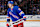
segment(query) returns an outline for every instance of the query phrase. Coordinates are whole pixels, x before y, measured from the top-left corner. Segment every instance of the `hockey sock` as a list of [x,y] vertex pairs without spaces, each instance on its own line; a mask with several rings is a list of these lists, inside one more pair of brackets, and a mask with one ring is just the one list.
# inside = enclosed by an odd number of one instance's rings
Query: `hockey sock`
[[18,27],[18,25],[17,24],[13,24],[13,27]]
[[18,23],[18,27],[23,27],[23,23],[21,21]]
[[13,25],[13,27],[18,27],[18,24],[16,23],[12,23]]
[[21,27],[21,24],[19,22],[18,27]]
[[17,27],[17,25],[13,25],[13,27]]
[[22,25],[21,27],[25,27],[23,25],[23,22],[19,23]]

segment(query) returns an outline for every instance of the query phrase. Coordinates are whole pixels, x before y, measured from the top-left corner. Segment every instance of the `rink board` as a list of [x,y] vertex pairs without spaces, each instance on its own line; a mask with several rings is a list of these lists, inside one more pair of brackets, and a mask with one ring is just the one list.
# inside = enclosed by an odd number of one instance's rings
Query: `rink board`
[[[40,21],[40,20],[25,20],[28,21]],[[6,20],[4,21],[0,21],[1,22],[8,22]],[[10,22],[12,22],[11,20]]]
[[[40,21],[40,15],[25,15],[26,17],[26,21]],[[0,18],[0,22],[8,22],[6,20],[7,16],[5,15],[1,15]],[[12,22],[12,20],[9,21]]]

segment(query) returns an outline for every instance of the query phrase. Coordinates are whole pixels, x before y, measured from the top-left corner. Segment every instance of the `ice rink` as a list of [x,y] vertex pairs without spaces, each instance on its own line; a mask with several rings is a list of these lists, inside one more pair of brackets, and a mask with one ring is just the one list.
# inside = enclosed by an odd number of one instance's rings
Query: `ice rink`
[[[26,22],[28,21],[24,22],[24,27],[40,27],[40,22]],[[0,27],[6,27],[6,22],[0,22]],[[11,27],[12,27],[12,26],[11,25]]]

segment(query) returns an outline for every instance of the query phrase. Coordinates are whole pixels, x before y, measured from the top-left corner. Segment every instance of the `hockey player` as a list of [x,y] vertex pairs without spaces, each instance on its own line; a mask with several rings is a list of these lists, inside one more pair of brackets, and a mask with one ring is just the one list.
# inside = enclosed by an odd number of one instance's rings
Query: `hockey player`
[[[10,22],[10,18],[11,18],[13,23],[12,24],[13,24],[13,27],[23,27],[23,22],[21,20],[24,18],[24,21],[26,17],[24,16],[25,15],[23,11],[18,6],[15,6],[13,5],[14,3],[13,1],[10,1],[8,2],[8,6],[9,6],[8,10],[7,10],[7,16],[8,16],[7,21],[8,22],[6,25],[7,25],[7,27],[10,27],[10,24],[8,24]],[[22,26],[20,26],[21,24]],[[22,19],[20,20],[20,19]],[[22,22],[20,23],[20,22]],[[20,17],[21,17],[21,18]]]

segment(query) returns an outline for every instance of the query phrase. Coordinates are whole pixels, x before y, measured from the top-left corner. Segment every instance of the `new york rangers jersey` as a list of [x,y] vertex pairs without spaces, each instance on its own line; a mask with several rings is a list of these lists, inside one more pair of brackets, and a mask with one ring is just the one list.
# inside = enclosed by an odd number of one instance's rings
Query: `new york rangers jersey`
[[12,10],[10,9],[12,8],[8,8],[7,12],[7,16],[11,17],[12,21],[16,21],[20,19],[20,16],[22,19],[24,15],[25,15],[23,11],[17,6],[14,6]]

